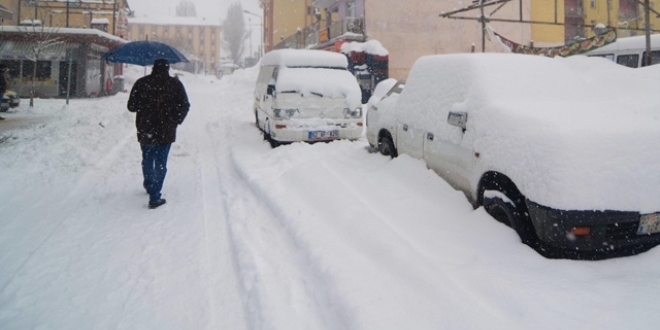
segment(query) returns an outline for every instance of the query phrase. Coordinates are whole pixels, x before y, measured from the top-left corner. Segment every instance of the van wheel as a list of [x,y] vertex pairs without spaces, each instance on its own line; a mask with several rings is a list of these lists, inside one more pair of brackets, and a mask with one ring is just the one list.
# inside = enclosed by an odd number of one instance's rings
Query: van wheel
[[268,119],[267,118],[264,125],[263,132],[264,140],[268,141],[272,148],[274,148],[280,145],[280,143],[272,138],[270,132],[270,124]]
[[507,201],[506,201],[499,197],[489,197],[483,196],[483,206],[487,213],[496,220],[509,226],[516,231],[523,243],[535,249],[537,248],[538,240],[525,206],[520,204],[525,202],[520,198],[516,199],[506,196],[509,200],[513,201],[514,205]]
[[254,112],[255,116],[255,124],[258,129],[260,129],[258,113],[257,109],[255,108]]
[[389,136],[384,136],[379,139],[378,149],[381,154],[387,156],[389,156],[393,158],[397,157],[397,152],[394,146],[394,144],[392,140]]

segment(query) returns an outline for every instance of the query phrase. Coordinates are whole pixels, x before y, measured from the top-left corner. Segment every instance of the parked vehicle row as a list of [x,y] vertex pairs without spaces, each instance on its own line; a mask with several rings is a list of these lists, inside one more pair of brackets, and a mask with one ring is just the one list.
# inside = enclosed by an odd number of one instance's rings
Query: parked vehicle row
[[[588,258],[593,259],[640,253],[660,243],[660,179],[654,165],[660,163],[660,149],[652,144],[660,139],[657,110],[660,106],[658,68],[651,67],[634,70],[600,59],[581,56],[569,59],[509,54],[454,54],[422,57],[415,63],[405,83],[389,79],[381,82],[366,106],[366,138],[370,145],[384,155],[395,157],[404,154],[420,160],[456,189],[462,191],[475,208],[482,207],[495,219],[513,228],[524,242],[546,257]],[[295,141],[326,141],[338,138],[358,139],[361,132],[361,114],[346,93],[330,93],[311,81],[350,86],[354,84],[340,79],[325,80],[321,70],[345,71],[344,62],[304,62],[291,53],[281,53],[264,59],[255,93],[255,117],[257,125],[272,144]],[[311,67],[315,72],[296,73]]]

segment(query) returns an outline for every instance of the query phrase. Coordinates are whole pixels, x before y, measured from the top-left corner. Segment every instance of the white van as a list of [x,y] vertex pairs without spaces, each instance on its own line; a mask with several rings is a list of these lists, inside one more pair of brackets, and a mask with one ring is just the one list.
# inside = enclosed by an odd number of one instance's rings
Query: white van
[[260,72],[258,77],[254,94],[254,110],[256,126],[263,132],[265,138],[274,147],[280,144],[301,141],[309,142],[328,141],[339,139],[358,139],[362,134],[363,130],[361,92],[355,77],[347,70],[348,62],[344,55],[320,50],[303,50],[285,49],[270,52],[262,58]]
[[[647,66],[646,61],[646,36],[638,36],[619,38],[612,43],[585,53],[588,57],[602,57],[610,60],[618,64],[633,68],[638,68]],[[654,34],[650,36],[651,38],[651,65],[660,63],[660,34]]]

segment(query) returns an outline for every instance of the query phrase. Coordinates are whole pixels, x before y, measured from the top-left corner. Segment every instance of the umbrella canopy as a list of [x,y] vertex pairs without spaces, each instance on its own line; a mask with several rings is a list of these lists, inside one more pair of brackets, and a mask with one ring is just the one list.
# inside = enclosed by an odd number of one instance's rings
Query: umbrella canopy
[[172,64],[180,62],[189,62],[187,58],[175,48],[161,42],[143,40],[145,41],[134,41],[118,46],[102,55],[102,59],[112,62],[134,64],[143,66],[152,65],[156,59],[166,59]]

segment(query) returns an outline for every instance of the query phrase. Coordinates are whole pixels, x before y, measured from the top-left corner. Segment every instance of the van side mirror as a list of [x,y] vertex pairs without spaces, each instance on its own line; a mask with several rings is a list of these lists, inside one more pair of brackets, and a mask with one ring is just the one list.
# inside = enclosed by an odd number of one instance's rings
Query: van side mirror
[[267,90],[267,95],[272,96],[274,96],[275,90],[275,85],[268,85]]
[[465,112],[450,112],[448,115],[447,121],[449,125],[461,128],[464,133],[466,130],[466,125],[468,117],[468,114]]

